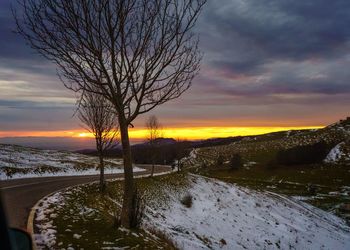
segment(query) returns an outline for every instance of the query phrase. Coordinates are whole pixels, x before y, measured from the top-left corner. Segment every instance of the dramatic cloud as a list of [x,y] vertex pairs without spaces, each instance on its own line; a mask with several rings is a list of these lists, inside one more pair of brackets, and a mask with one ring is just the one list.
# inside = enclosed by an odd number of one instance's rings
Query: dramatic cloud
[[[204,53],[204,58],[201,72],[194,82],[192,88],[180,98],[154,110],[166,126],[217,125],[301,125],[317,125],[326,124],[347,115],[350,102],[350,0],[312,0],[306,1],[284,0],[209,0],[199,20],[196,30],[200,35],[200,45]],[[2,0],[0,6],[0,129],[7,130],[11,128],[25,129],[29,126],[33,129],[43,129],[49,126],[53,129],[67,129],[79,126],[76,119],[71,119],[74,109],[75,95],[64,88],[57,78],[55,67],[26,46],[22,38],[12,32],[15,27],[10,8],[11,0]],[[143,126],[144,115],[134,125]]]

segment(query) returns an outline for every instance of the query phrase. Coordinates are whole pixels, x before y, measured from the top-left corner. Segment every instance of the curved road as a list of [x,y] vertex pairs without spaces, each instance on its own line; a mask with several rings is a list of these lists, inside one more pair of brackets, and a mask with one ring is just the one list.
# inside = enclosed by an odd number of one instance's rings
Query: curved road
[[[9,226],[26,229],[27,221],[30,210],[35,204],[39,200],[43,197],[57,190],[74,185],[87,183],[99,180],[99,175],[91,175],[89,176],[76,176],[54,177],[43,177],[8,180],[0,181],[0,191],[2,200],[7,214]],[[139,172],[135,172],[133,176],[148,174],[150,174],[151,167],[146,165],[142,165],[138,166],[145,169],[145,171]],[[155,166],[155,173],[165,172],[172,169],[168,166]],[[123,173],[119,174],[104,175],[106,179],[118,178],[123,177]]]

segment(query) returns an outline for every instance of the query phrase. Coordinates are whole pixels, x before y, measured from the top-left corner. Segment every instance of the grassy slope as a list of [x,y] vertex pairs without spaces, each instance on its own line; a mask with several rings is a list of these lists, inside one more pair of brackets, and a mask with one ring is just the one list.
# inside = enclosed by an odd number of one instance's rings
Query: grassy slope
[[[71,194],[65,195],[66,202],[60,211],[57,212],[58,216],[53,220],[53,224],[57,226],[57,247],[64,247],[73,246],[74,248],[95,249],[100,249],[103,247],[136,247],[150,249],[166,249],[157,246],[167,246],[167,243],[141,230],[131,232],[117,229],[115,225],[115,218],[112,213],[119,210],[118,206],[100,196],[97,189],[97,185],[93,185],[86,185],[79,189],[75,189]],[[74,234],[80,234],[81,238],[74,237]],[[90,208],[88,211],[86,207]]]
[[[329,195],[329,191],[347,192],[346,185],[350,184],[350,169],[348,165],[340,166],[306,166],[270,169],[263,167],[276,153],[279,149],[288,148],[298,145],[311,144],[322,139],[334,144],[344,140],[346,134],[341,129],[330,127],[322,130],[314,131],[304,131],[282,132],[254,137],[249,137],[245,140],[226,146],[198,149],[198,158],[193,162],[199,172],[205,175],[218,178],[227,182],[231,182],[261,190],[270,190],[290,195],[312,196],[307,191],[308,183],[317,184],[318,194],[308,201],[324,209],[333,209],[337,210],[337,206],[341,203],[349,201],[349,195]],[[128,233],[124,231],[114,230],[114,218],[113,213],[118,210],[118,205],[105,198],[99,196],[96,185],[85,186],[78,192],[68,194],[66,203],[62,204],[61,208],[56,211],[57,217],[53,218],[53,223],[58,232],[57,236],[56,247],[66,247],[70,244],[81,247],[101,247],[101,244],[107,246],[131,246],[152,249],[160,245],[164,245],[166,249],[172,247],[167,239],[155,238],[145,232]],[[176,174],[158,178],[137,180],[140,190],[145,190],[144,197],[147,201],[149,206],[159,203],[166,204],[168,197],[162,190],[177,190],[179,200],[186,192],[186,177]],[[227,161],[233,153],[240,153],[246,163],[253,161],[259,163],[249,169],[241,169],[237,171],[230,171],[223,169],[208,168],[209,165],[213,165],[218,155],[223,155]],[[114,182],[109,184],[107,194],[113,199],[121,201],[122,182]],[[77,239],[67,228],[75,232],[80,232],[81,238]],[[87,211],[81,211],[85,203],[93,210]]]
[[255,161],[260,165],[268,165],[270,161],[272,161],[277,152],[282,149],[288,149],[297,146],[313,144],[322,140],[323,140],[329,144],[334,146],[340,142],[345,141],[350,139],[350,119],[338,123],[334,124],[322,129],[316,130],[305,130],[285,131],[256,136],[252,136],[246,137],[239,141],[228,145],[213,147],[201,148],[199,151],[199,155],[203,163],[207,165],[213,164],[219,155],[223,156],[225,160],[229,160],[231,155],[235,153],[240,154],[245,162]]
[[[104,247],[110,247],[146,249],[174,249],[172,242],[155,229],[152,233],[141,230],[132,231],[118,230],[115,223],[116,214],[120,213],[120,206],[111,200],[122,201],[122,182],[118,181],[108,182],[107,193],[105,196],[101,196],[98,191],[98,186],[96,183],[88,185],[83,185],[76,188],[72,188],[60,194],[63,199],[59,204],[51,205],[46,209],[50,215],[46,215],[44,220],[40,220],[38,231],[42,234],[47,234],[45,223],[49,225],[48,228],[53,228],[57,233],[55,231],[56,238],[53,245],[47,245],[50,240],[43,240],[43,245],[50,248],[65,248],[69,247],[89,249],[100,249]],[[140,190],[143,190],[143,198],[149,206],[157,206],[157,203],[167,204],[167,196],[165,192],[161,192],[165,189],[178,190],[178,194],[181,195],[181,190],[185,190],[186,184],[186,179],[183,174],[173,174],[166,176],[162,176],[150,178],[135,179]]]
[[[306,196],[310,203],[326,210],[335,212],[340,215],[350,219],[350,214],[339,209],[341,204],[350,202],[350,164],[346,162],[334,164],[318,164],[303,166],[272,166],[269,164],[274,158],[278,150],[290,148],[295,146],[312,144],[321,140],[324,140],[331,145],[335,145],[343,141],[349,141],[350,121],[349,119],[339,123],[335,124],[319,130],[290,131],[273,133],[254,137],[250,137],[230,145],[198,149],[196,159],[191,159],[189,167],[192,167],[193,171],[210,177],[214,177],[228,182],[235,183],[252,188],[260,190],[267,190],[293,196]],[[241,155],[246,167],[233,171],[224,166],[219,168],[215,162],[219,155],[224,157],[227,162],[234,153],[238,153]],[[317,190],[317,196],[307,191],[310,184],[315,185]],[[329,192],[337,192],[330,195]]]
[[[111,199],[121,202],[121,192],[122,182],[111,182],[108,186],[108,194],[104,197],[99,195],[96,184],[82,186],[70,189],[61,194],[61,198],[53,199],[55,205],[41,210],[50,212],[47,220],[52,220],[45,225],[45,218],[41,227],[57,230],[56,241],[48,248],[65,248],[69,247],[91,249],[101,249],[109,247],[126,247],[138,249],[171,249],[175,246],[169,241],[169,236],[185,249],[201,249],[205,248],[222,249],[265,248],[284,249],[288,246],[303,247],[325,244],[327,236],[334,243],[329,243],[328,247],[337,242],[344,249],[344,240],[348,239],[344,232],[339,229],[336,221],[330,226],[322,213],[321,219],[313,212],[309,215],[309,208],[305,209],[287,200],[280,200],[267,194],[253,191],[233,185],[229,185],[197,176],[189,176],[185,173],[175,173],[170,175],[153,178],[138,179],[137,182],[140,189],[144,190],[144,198],[149,206],[144,224],[148,229],[152,226],[160,229],[166,237],[156,238],[153,233],[147,233],[143,231],[132,231],[118,230],[114,225],[114,218],[113,213],[118,212],[119,208]],[[181,204],[182,199],[187,194],[191,194],[193,204],[189,206]],[[334,240],[334,236],[339,237],[340,241]],[[326,230],[332,230],[338,231],[330,233]],[[305,228],[310,229],[306,234]]]
[[[227,182],[234,183],[247,187],[262,191],[266,190],[292,196],[303,196],[307,201],[316,206],[328,211],[332,211],[345,218],[349,218],[350,214],[340,209],[341,204],[350,202],[350,189],[349,185],[350,181],[350,166],[315,166],[306,166],[280,168],[274,169],[266,169],[262,167],[256,167],[248,169],[232,170],[210,170],[203,172],[204,175],[222,180]],[[310,184],[316,187],[316,194],[310,191]]]

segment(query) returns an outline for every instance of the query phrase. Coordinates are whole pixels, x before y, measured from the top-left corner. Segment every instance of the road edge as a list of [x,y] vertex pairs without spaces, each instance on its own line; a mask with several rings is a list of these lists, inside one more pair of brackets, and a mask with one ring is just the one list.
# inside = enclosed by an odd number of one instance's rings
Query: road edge
[[[36,211],[43,200],[57,193],[65,190],[69,188],[77,187],[77,186],[89,184],[99,182],[97,181],[93,181],[91,182],[86,182],[88,183],[74,185],[59,189],[46,195],[37,201],[34,206],[30,209],[30,211],[27,222],[27,232],[31,235],[32,239],[33,249],[37,249],[36,242],[35,244],[34,224],[34,220],[36,212]],[[164,172],[158,173],[154,173],[153,176],[159,176],[169,174],[174,172],[170,170]],[[150,177],[150,174],[143,174],[135,176],[133,177],[135,178],[139,178]],[[125,179],[122,177],[120,178],[115,178],[107,180],[105,181],[109,182],[114,181],[119,181]]]

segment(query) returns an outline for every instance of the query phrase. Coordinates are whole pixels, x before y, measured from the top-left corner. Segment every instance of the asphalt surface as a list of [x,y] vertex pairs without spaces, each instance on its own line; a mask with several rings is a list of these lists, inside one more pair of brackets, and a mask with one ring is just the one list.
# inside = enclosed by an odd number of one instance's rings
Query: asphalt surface
[[[54,177],[42,177],[10,180],[0,181],[0,190],[1,196],[7,215],[9,226],[19,228],[26,229],[28,216],[31,209],[36,203],[39,200],[45,196],[60,189],[75,185],[87,183],[99,180],[99,175],[92,175],[88,176],[76,176]],[[147,171],[135,172],[133,176],[148,174],[151,172],[151,167],[146,165],[137,165]],[[159,173],[171,170],[171,168],[167,166],[155,166],[155,173]],[[104,175],[106,179],[110,179],[123,177],[123,173],[119,174]]]

